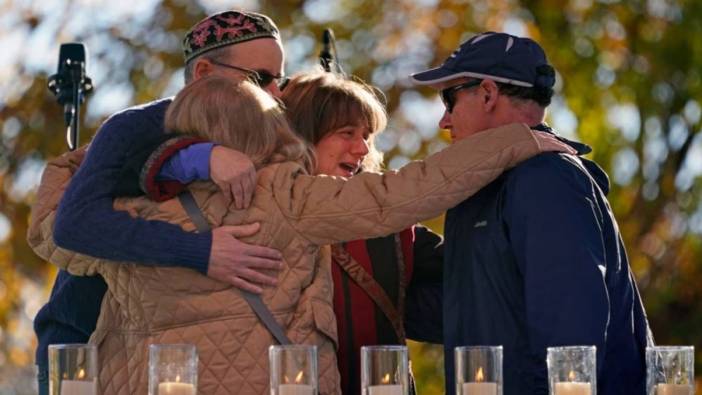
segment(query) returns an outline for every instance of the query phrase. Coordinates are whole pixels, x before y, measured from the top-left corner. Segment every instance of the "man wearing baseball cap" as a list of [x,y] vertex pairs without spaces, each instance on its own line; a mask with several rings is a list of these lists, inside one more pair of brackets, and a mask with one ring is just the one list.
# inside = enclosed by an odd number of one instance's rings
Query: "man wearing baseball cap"
[[[652,340],[646,317],[618,228],[606,198],[609,188],[607,174],[593,162],[579,156],[592,151],[587,145],[567,141],[580,155],[547,153],[526,161],[447,213],[445,226],[444,313],[445,366],[447,394],[455,394],[454,350],[455,346],[502,345],[504,352],[504,395],[549,394],[545,349],[552,346],[593,345],[597,347],[597,393],[606,395],[645,394],[645,348]],[[541,47],[533,40],[503,33],[487,32],[467,40],[439,67],[412,75],[413,82],[438,89],[446,109],[439,125],[457,139],[512,122],[521,122],[543,131],[552,131],[543,123],[546,109],[552,98],[555,74]]]
[[[276,278],[269,270],[279,270],[282,266],[280,252],[264,247],[244,244],[236,239],[255,233],[259,225],[223,226],[206,233],[184,232],[180,227],[163,222],[130,218],[129,213],[112,210],[115,196],[135,195],[141,191],[122,189],[122,179],[138,178],[138,169],[125,175],[124,162],[139,162],[135,157],[148,156],[152,151],[143,147],[158,146],[173,150],[184,149],[184,155],[202,155],[211,158],[197,172],[202,178],[210,178],[227,192],[238,207],[244,207],[250,202],[255,184],[254,166],[247,157],[227,148],[175,138],[164,133],[163,119],[171,97],[128,109],[113,115],[101,126],[87,152],[84,148],[48,163],[38,194],[28,235],[28,243],[35,248],[46,235],[44,229],[51,229],[51,212],[56,208],[57,192],[61,190],[66,171],[74,171],[80,165],[64,194],[58,209],[53,230],[54,241],[59,247],[85,254],[117,261],[141,262],[152,265],[175,265],[196,270],[213,278],[253,292],[261,292],[262,286],[276,284]],[[278,29],[268,17],[257,13],[238,11],[226,11],[208,17],[197,23],[183,39],[186,84],[212,73],[234,79],[248,78],[273,95],[281,94],[278,85],[282,80],[284,57]],[[94,330],[107,284],[99,277],[74,277],[61,270],[56,279],[49,302],[39,312],[34,321],[38,342],[36,359],[40,394],[48,393],[47,345],[59,343],[86,343]],[[48,260],[50,252],[37,250],[38,254]]]

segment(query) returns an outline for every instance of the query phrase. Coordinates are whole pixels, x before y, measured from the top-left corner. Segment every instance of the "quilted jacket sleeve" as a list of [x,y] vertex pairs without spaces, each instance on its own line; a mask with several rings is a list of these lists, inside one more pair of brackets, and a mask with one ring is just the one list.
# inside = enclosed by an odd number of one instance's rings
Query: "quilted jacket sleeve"
[[27,234],[27,242],[37,255],[63,269],[68,269],[72,274],[83,275],[92,275],[96,273],[96,266],[97,260],[91,257],[75,253],[56,246],[53,239],[53,227],[57,208],[62,196],[72,177],[80,165],[85,155],[87,146],[84,146],[75,151],[66,153],[48,162],[43,174],[37,193],[37,199],[32,208],[29,226]]
[[434,217],[472,195],[495,179],[506,169],[541,152],[539,144],[528,127],[523,124],[513,124],[480,133],[457,142],[438,153],[428,157],[423,161],[412,162],[398,171],[393,171],[382,174],[363,173],[349,179],[324,176],[298,176],[292,181],[282,172],[277,175],[273,186],[276,202],[289,223],[299,234],[313,244],[322,245],[364,238],[378,237],[397,232],[420,221]]

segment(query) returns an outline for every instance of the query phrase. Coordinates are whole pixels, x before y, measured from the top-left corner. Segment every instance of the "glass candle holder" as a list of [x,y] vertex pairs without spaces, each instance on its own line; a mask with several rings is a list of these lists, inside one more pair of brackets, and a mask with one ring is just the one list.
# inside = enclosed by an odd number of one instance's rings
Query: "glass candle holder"
[[550,395],[595,395],[597,386],[596,381],[596,346],[569,346],[567,347],[549,347],[547,350],[547,359]]
[[97,395],[98,391],[98,360],[97,349],[95,345],[81,344],[57,344],[48,346],[49,372],[49,395]]
[[455,372],[456,394],[461,395],[502,395],[502,380],[503,350],[502,346],[472,346],[468,347],[455,347]]
[[318,370],[317,347],[309,345],[274,345],[269,347],[270,381],[271,395],[316,395],[318,392]]
[[409,388],[408,369],[408,352],[406,346],[365,346],[361,348],[361,386],[363,395],[408,395]]
[[647,374],[647,394],[652,395],[694,395],[694,346],[657,346],[655,347],[647,347],[646,352]]
[[196,347],[190,344],[152,344],[149,348],[149,395],[195,395],[197,391],[198,367],[198,357]]

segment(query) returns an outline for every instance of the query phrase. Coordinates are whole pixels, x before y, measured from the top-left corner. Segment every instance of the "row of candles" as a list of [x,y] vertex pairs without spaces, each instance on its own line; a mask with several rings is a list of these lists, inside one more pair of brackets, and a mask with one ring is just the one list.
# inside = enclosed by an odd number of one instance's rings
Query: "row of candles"
[[[197,387],[198,357],[196,347],[188,344],[153,344],[149,350],[149,395],[196,395]],[[98,364],[96,347],[91,345],[69,344],[49,346],[49,365],[50,395],[97,395]],[[317,350],[315,346],[303,345],[270,346],[269,353],[271,395],[318,395]],[[596,395],[596,348],[591,346],[548,347],[547,359],[550,395]],[[694,395],[694,348],[690,346],[659,346],[646,349],[647,395]],[[406,346],[367,346],[361,348],[361,379],[362,395],[409,395],[408,353]],[[502,395],[502,365],[503,351],[501,346],[455,347],[456,394],[461,395]]]

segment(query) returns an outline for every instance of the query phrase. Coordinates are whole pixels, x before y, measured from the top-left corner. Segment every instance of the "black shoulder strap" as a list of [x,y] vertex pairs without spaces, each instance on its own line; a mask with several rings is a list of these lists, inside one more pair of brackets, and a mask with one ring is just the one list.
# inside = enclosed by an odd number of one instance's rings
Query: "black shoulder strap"
[[[277,322],[268,308],[263,302],[259,295],[248,292],[240,289],[242,295],[257,316],[279,343],[283,345],[293,344],[285,334],[284,330]],[[179,201],[192,221],[195,225],[198,232],[204,232],[211,229],[207,221],[191,193],[187,189],[178,195]]]

